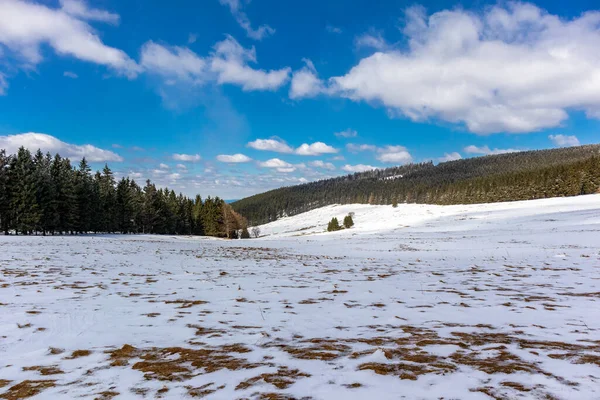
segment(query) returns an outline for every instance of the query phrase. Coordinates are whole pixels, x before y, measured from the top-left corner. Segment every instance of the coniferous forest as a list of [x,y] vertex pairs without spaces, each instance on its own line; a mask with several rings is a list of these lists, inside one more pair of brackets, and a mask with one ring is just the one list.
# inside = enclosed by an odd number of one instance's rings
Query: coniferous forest
[[375,170],[278,189],[249,197],[232,203],[232,207],[247,218],[252,225],[260,224],[275,220],[281,217],[294,215],[331,204],[346,204],[357,203],[382,205],[404,203],[451,204],[464,204],[511,201],[598,193],[600,186],[600,145],[582,146],[556,149],[508,153],[446,162],[435,165],[429,162]]
[[203,201],[199,195],[191,199],[166,188],[158,188],[148,180],[143,188],[130,178],[123,178],[117,182],[108,166],[94,174],[84,157],[77,166],[72,166],[70,160],[59,155],[44,154],[38,150],[34,155],[22,147],[16,155],[8,155],[4,150],[0,150],[0,230],[6,234],[40,234],[111,233],[139,233],[189,235],[201,235],[234,238],[239,236],[248,237],[246,220],[221,199],[208,197]]

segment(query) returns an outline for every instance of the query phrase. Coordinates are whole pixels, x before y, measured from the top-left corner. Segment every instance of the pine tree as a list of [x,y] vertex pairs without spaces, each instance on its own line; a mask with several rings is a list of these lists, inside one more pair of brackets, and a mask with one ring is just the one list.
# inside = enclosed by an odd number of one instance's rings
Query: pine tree
[[52,231],[55,224],[56,210],[56,196],[54,184],[51,173],[52,157],[49,152],[44,156],[39,149],[34,157],[36,186],[36,198],[40,213],[40,217],[39,226],[44,236],[45,234]]
[[341,230],[342,228],[339,223],[338,219],[335,217],[329,222],[327,230],[328,232]]
[[343,223],[344,227],[347,228],[347,229],[352,227],[353,225],[354,227],[354,223],[351,215],[348,215],[344,218]]
[[11,164],[11,158],[13,157],[7,155],[5,149],[0,149],[0,228],[6,236],[9,233],[11,222],[10,218],[12,213],[9,185],[9,179],[10,173],[9,168]]
[[10,185],[11,195],[11,208],[14,213],[14,227],[16,231],[25,234],[29,234],[38,228],[40,215],[36,197],[37,193],[34,164],[30,152],[23,147],[18,150],[17,157],[13,159],[10,167],[12,184]]
[[84,156],[79,164],[78,169],[75,174],[75,194],[77,201],[77,219],[76,230],[80,233],[85,233],[91,231],[93,228],[93,216],[94,200],[93,185],[91,173],[91,169]]
[[250,234],[247,228],[247,227],[244,226],[242,229],[241,235],[241,239],[248,239],[250,238]]

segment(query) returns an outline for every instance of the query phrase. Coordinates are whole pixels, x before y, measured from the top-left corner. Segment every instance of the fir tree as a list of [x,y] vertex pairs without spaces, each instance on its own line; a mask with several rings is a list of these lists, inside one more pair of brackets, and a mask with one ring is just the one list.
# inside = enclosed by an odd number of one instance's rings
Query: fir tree
[[343,222],[344,227],[347,228],[347,229],[352,227],[353,225],[354,227],[354,223],[351,215],[350,214],[346,216],[345,215]]
[[328,232],[341,230],[342,228],[339,223],[338,219],[335,217],[329,222],[327,230]]
[[242,230],[241,235],[241,239],[248,239],[250,238],[250,234],[247,228],[248,227],[243,227]]

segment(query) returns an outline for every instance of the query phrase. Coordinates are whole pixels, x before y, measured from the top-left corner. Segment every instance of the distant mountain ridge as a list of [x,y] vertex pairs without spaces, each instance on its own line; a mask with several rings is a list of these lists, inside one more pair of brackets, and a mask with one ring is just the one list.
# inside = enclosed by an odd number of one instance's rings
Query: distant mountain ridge
[[246,217],[252,225],[266,223],[284,216],[291,216],[327,205],[356,203],[371,204],[418,203],[437,204],[468,204],[535,199],[596,193],[600,188],[600,144],[565,148],[529,151],[479,157],[446,162],[435,165],[431,162],[419,163],[364,172],[273,190],[236,201],[231,204],[234,209]]

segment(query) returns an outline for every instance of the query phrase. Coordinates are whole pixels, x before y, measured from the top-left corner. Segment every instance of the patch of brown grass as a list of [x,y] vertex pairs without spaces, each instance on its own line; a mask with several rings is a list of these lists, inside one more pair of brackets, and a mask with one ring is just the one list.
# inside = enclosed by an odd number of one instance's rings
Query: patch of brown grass
[[135,363],[131,368],[143,372],[145,379],[167,381],[183,381],[202,373],[210,373],[224,369],[232,370],[251,369],[265,364],[259,364],[251,363],[244,359],[234,357],[231,353],[246,353],[252,351],[239,343],[225,346],[201,349],[191,349],[179,347],[161,348],[139,349],[129,345],[125,345],[121,348],[109,352],[112,366],[124,366],[129,364],[129,359],[138,358],[142,360]]
[[71,356],[70,356],[65,359],[74,359],[76,358],[89,356],[92,352],[89,350],[77,350],[72,352]]
[[300,371],[296,369],[291,370],[286,367],[280,367],[276,373],[265,373],[242,382],[236,386],[236,390],[246,389],[260,382],[268,383],[280,389],[286,389],[294,383],[300,378],[305,377],[310,377],[311,375]]
[[16,400],[23,399],[35,396],[44,390],[56,386],[54,380],[25,380],[16,385],[9,388],[8,391],[1,395],[0,396],[1,399],[10,400]]
[[23,367],[23,371],[37,371],[42,375],[48,375],[63,374],[64,372],[56,366],[32,366],[30,367]]
[[95,400],[110,400],[115,397],[119,395],[121,393],[114,391],[105,391],[97,394],[97,397],[95,397]]

